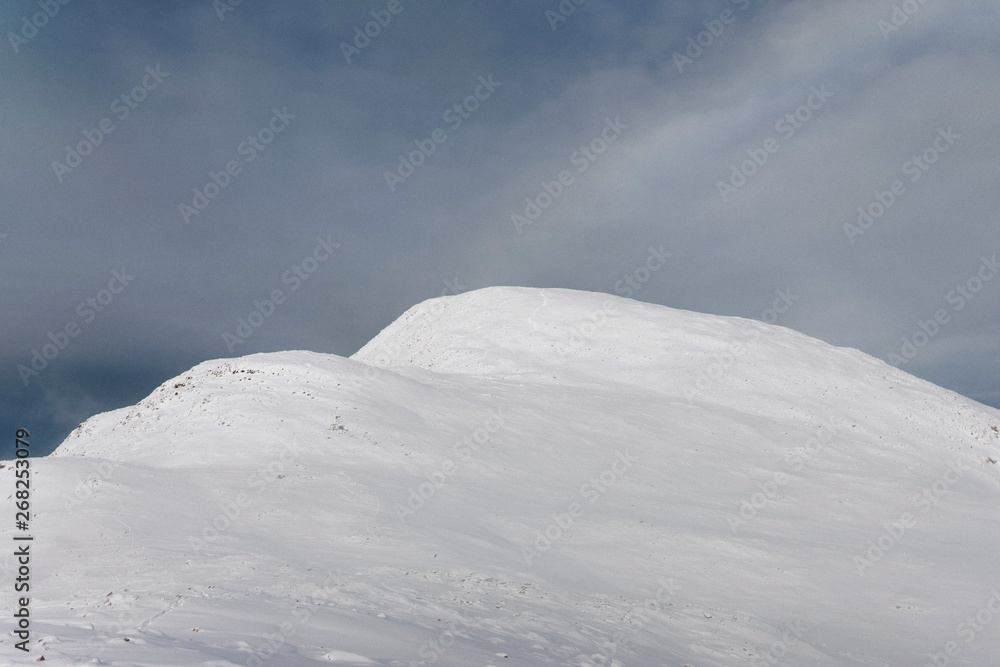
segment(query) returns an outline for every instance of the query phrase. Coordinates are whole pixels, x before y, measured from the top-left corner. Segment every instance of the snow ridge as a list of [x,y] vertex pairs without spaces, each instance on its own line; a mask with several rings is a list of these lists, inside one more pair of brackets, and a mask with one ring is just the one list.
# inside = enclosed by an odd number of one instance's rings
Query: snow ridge
[[49,457],[37,460],[34,652],[63,665],[92,659],[108,665],[625,665],[922,664],[953,641],[968,664],[992,664],[1000,653],[1000,632],[964,632],[959,622],[987,606],[1000,579],[1000,526],[988,520],[1000,500],[1000,412],[931,385],[855,350],[837,348],[787,329],[572,290],[503,287],[433,299],[410,309],[350,358],[296,351],[205,362],[161,386],[137,405],[90,418]]

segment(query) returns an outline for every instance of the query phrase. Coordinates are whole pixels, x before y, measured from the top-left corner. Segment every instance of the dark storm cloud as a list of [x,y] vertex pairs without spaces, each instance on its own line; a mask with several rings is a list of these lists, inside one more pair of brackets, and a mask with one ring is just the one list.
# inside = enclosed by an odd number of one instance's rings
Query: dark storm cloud
[[[431,296],[498,284],[569,287],[608,292],[699,311],[758,317],[787,289],[797,297],[777,323],[882,357],[901,352],[942,308],[948,317],[903,368],[997,406],[999,280],[983,281],[961,308],[947,296],[976,278],[982,261],[1000,251],[996,221],[999,83],[997,10],[976,2],[915,2],[861,2],[520,2],[494,3],[242,2],[224,12],[208,1],[181,3],[67,2],[28,39],[21,34],[40,4],[8,2],[0,13],[5,40],[0,66],[3,156],[0,168],[4,207],[0,246],[5,314],[1,369],[5,428],[35,424],[53,443],[91,413],[133,402],[167,378],[205,359],[295,347],[349,355],[410,305]],[[45,345],[55,357],[25,385],[19,373]],[[858,208],[877,212],[886,210],[858,233]],[[97,144],[78,159],[69,154],[84,142]],[[666,251],[668,260],[646,264],[651,253]],[[135,279],[109,284],[117,270]]]

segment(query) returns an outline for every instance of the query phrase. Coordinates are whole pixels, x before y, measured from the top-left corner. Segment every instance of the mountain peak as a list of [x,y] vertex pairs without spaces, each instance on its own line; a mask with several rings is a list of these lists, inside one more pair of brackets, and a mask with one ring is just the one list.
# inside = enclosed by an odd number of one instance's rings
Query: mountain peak
[[[990,602],[982,583],[1000,580],[1000,527],[984,521],[1000,501],[1000,413],[908,375],[855,350],[834,347],[793,331],[745,319],[705,315],[599,294],[554,289],[494,288],[424,302],[406,312],[350,359],[298,350],[205,362],[161,386],[138,405],[92,417],[51,456],[33,462],[41,481],[38,524],[59,564],[32,577],[43,592],[74,582],[75,601],[35,607],[59,641],[46,639],[48,658],[69,662],[94,656],[96,644],[114,651],[116,665],[247,664],[260,655],[260,637],[282,632],[280,664],[500,664],[647,664],[773,664],[777,646],[791,665],[892,664],[954,641],[954,624]],[[963,655],[976,664],[990,664],[1000,644],[986,632]],[[135,620],[119,632],[122,615]]]

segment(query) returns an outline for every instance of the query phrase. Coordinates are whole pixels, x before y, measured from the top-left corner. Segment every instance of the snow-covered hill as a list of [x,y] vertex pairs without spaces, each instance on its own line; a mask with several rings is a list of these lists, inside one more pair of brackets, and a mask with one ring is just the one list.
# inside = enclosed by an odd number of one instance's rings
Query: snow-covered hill
[[[306,352],[286,352],[207,362],[165,383],[136,406],[92,417],[47,458],[33,460],[32,652],[15,651],[11,634],[0,639],[0,661],[140,665],[698,665],[989,665],[1000,658],[1000,523],[1000,412],[915,378],[868,356],[755,321],[697,314],[603,295],[557,289],[491,288],[426,302],[409,310],[350,359]],[[6,555],[3,576],[13,582],[14,558]]]

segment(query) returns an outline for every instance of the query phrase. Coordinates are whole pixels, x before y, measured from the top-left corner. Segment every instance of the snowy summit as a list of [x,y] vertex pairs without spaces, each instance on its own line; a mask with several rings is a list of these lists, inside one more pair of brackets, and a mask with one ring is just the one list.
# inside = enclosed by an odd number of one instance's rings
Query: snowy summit
[[[205,362],[165,383],[136,405],[95,416],[80,426],[51,456],[33,460],[32,635],[25,654],[7,632],[2,653],[20,665],[44,656],[47,664],[259,666],[380,665],[754,665],[987,665],[1000,657],[1000,525],[994,520],[1000,500],[1000,412],[911,376],[867,355],[752,320],[698,314],[601,294],[558,289],[492,288],[426,301],[410,309],[350,358],[296,351]],[[10,552],[1,561],[10,582],[18,565]]]

